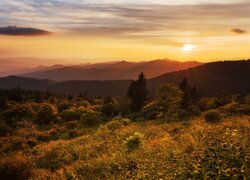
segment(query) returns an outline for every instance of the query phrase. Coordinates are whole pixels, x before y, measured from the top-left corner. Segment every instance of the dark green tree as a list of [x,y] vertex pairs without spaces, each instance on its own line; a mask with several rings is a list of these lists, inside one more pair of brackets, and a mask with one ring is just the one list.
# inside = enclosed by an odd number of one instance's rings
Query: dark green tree
[[190,108],[188,107],[195,104],[198,98],[198,95],[196,87],[191,87],[189,86],[187,78],[184,78],[181,83],[180,82],[179,88],[182,92],[183,94],[181,104],[181,108],[186,109]]
[[141,73],[138,78],[139,79],[135,80],[132,81],[128,90],[127,96],[130,98],[132,104],[131,107],[133,111],[140,111],[143,106],[144,106],[147,99],[148,92],[147,89],[147,85],[144,73]]

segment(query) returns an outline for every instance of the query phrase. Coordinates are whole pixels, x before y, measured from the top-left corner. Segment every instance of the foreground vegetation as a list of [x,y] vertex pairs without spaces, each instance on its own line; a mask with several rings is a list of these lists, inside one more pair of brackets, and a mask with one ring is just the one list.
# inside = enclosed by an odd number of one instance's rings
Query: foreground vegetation
[[166,84],[160,87],[155,96],[148,100],[145,81],[140,79],[133,82],[129,90],[129,98],[93,97],[88,97],[87,93],[76,96],[67,96],[52,94],[47,92],[28,91],[17,89],[0,91],[0,179],[248,179],[250,175],[250,95],[221,93],[214,97],[201,97],[195,88],[189,87],[187,80],[183,80],[179,88]]
[[[117,118],[94,130],[90,129],[85,129],[82,136],[71,139],[65,139],[63,134],[57,135],[61,133],[72,133],[72,130],[81,131],[76,122],[62,124],[47,130],[40,130],[35,126],[31,124],[24,124],[15,135],[1,138],[1,154],[0,169],[1,177],[5,179],[10,179],[10,177],[24,179],[28,178],[35,179],[94,179],[98,177],[101,179],[123,179],[127,178],[140,179],[156,179],[160,178],[164,179],[186,179],[190,178],[195,179],[213,179],[218,178],[225,179],[229,179],[233,178],[238,179],[248,178],[250,174],[250,151],[249,147],[250,143],[249,135],[250,129],[250,116],[243,116],[239,117],[232,117],[223,119],[220,123],[213,124],[207,123],[201,118],[197,118],[187,122],[166,123],[156,122],[131,122],[127,119]],[[56,136],[60,137],[56,140],[51,140]]]

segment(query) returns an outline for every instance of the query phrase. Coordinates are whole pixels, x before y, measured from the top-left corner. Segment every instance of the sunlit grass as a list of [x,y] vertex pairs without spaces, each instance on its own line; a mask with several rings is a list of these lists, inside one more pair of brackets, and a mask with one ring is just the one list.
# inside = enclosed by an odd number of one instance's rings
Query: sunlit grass
[[[137,123],[120,120],[111,121],[95,130],[87,131],[80,137],[71,139],[52,140],[48,143],[38,142],[32,146],[31,142],[25,141],[25,136],[40,134],[52,133],[48,131],[41,132],[35,129],[22,129],[23,138],[19,137],[6,137],[1,139],[1,153],[10,157],[18,151],[25,156],[31,158],[32,170],[32,177],[35,179],[43,179],[46,177],[62,179],[92,179],[96,177],[103,179],[123,179],[127,178],[138,179],[155,179],[159,178],[166,179],[196,179],[233,178],[247,178],[250,174],[249,170],[250,144],[249,131],[250,133],[250,120],[249,116],[237,116],[239,117],[224,118],[221,122],[215,123],[207,123],[201,117],[185,122],[161,123],[156,121],[140,122]],[[128,152],[126,141],[135,135],[135,133],[139,133],[139,146]],[[9,145],[9,148],[5,149],[5,152],[13,152],[8,155],[2,151]],[[18,138],[20,146],[14,145]],[[83,129],[78,126],[78,130]],[[0,162],[3,163],[4,159]]]

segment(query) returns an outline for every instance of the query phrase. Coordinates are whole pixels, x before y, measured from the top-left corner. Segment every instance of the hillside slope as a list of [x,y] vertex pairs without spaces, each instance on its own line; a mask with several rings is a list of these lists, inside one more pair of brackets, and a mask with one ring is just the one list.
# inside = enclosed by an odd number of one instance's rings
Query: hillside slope
[[238,92],[246,93],[250,93],[250,60],[246,61],[234,61],[216,62],[210,63],[197,67],[182,71],[165,74],[161,76],[154,78],[149,81],[149,85],[151,90],[156,89],[160,85],[166,82],[171,83],[178,85],[182,80],[182,79],[186,77],[191,85],[195,86],[199,89],[205,94],[210,95],[216,94],[219,91],[228,91],[234,93],[240,93]]

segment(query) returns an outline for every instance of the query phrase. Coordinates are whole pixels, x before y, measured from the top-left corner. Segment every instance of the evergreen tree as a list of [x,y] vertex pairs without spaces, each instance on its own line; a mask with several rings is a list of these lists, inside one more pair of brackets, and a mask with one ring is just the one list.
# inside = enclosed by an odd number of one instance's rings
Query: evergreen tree
[[185,109],[189,109],[187,108],[194,103],[194,101],[196,94],[196,88],[194,87],[192,88],[189,86],[187,78],[184,78],[181,83],[180,82],[179,88],[182,92],[183,94],[181,104],[181,108]]
[[187,89],[189,89],[188,81],[186,77],[182,80],[182,81],[179,86],[179,88],[183,93],[183,91],[187,91]]
[[0,110],[5,108],[7,103],[6,97],[5,96],[1,94],[0,97]]
[[147,88],[146,81],[144,73],[141,73],[138,78],[137,80],[131,82],[130,86],[128,90],[127,96],[130,98],[132,105],[131,107],[133,111],[140,111],[143,106],[144,106],[147,99],[147,95],[148,93]]

